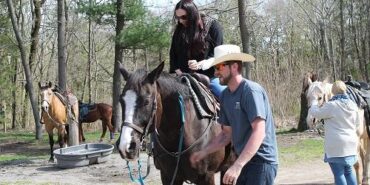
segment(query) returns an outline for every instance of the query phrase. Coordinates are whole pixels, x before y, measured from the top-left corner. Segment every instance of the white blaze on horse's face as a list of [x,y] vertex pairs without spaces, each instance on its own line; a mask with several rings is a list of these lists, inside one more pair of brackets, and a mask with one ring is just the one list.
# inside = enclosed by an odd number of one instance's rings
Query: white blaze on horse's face
[[[135,111],[137,96],[135,92],[131,90],[127,90],[123,99],[125,103],[125,118],[124,122],[133,123],[133,119]],[[120,139],[119,150],[123,151],[127,151],[129,149],[129,145],[132,141],[131,142],[132,137],[131,136],[133,131],[134,131],[131,127],[123,126],[122,128],[121,135]]]
[[52,91],[49,89],[45,89],[40,92],[41,96],[41,100],[42,100],[41,104],[41,108],[46,111],[47,109],[48,111],[50,100],[52,95]]

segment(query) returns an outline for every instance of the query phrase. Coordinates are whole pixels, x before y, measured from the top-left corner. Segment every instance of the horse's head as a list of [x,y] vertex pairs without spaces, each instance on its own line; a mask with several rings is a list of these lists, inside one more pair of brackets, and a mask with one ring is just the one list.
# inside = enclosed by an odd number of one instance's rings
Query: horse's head
[[133,160],[138,157],[143,137],[147,135],[150,129],[154,128],[155,115],[157,110],[158,102],[157,86],[156,81],[159,77],[164,67],[164,63],[161,63],[158,67],[149,73],[143,70],[138,70],[134,73],[129,73],[121,64],[120,69],[121,73],[126,83],[120,96],[120,101],[122,108],[122,119],[123,121],[120,136],[117,141],[116,145],[122,158],[129,160]]
[[51,100],[53,96],[53,92],[51,88],[52,87],[52,83],[50,82],[46,84],[42,84],[39,82],[40,93],[41,99],[41,107],[43,111],[47,112],[50,106]]
[[[321,106],[326,102],[332,97],[331,88],[332,88],[332,84],[328,83],[326,80],[322,82],[321,81],[317,81],[313,82],[309,80],[308,83],[308,88],[306,92],[307,104],[309,109],[311,107],[314,101],[317,101],[319,106]],[[307,123],[310,128],[313,128],[318,120],[316,120],[310,115],[308,115],[307,118]]]

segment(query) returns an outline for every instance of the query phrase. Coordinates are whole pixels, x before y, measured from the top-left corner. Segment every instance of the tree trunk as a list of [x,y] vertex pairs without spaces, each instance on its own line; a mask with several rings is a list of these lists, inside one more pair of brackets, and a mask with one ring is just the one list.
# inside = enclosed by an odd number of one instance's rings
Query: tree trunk
[[[65,46],[65,5],[64,0],[58,0],[57,4],[58,6],[57,10],[58,18],[58,71],[59,87],[62,92],[68,91],[67,90],[67,70]],[[68,118],[69,129],[69,133],[68,144],[70,146],[78,145],[79,144],[78,135],[78,126],[76,122],[71,118]],[[69,110],[67,111],[73,111],[71,110],[73,109]]]
[[304,131],[308,129],[307,122],[306,117],[307,119],[308,112],[307,101],[306,96],[304,91],[302,91],[301,96],[301,103],[300,116],[297,130],[300,131]]
[[65,28],[64,5],[64,0],[58,0],[57,10],[58,18],[58,85],[61,91],[64,92],[67,90],[67,66],[66,61],[65,42]]
[[15,33],[18,44],[18,46],[21,56],[22,63],[24,70],[26,78],[26,90],[29,94],[30,101],[32,106],[33,114],[35,123],[36,137],[37,140],[41,138],[42,137],[40,121],[37,103],[36,98],[34,94],[33,84],[32,83],[33,81],[32,76],[30,72],[30,68],[27,62],[26,53],[25,47],[17,25],[16,20],[13,3],[12,4],[12,0],[7,0],[8,11],[10,16],[13,27],[14,33]]
[[43,2],[39,0],[33,0],[34,10],[33,22],[32,26],[31,35],[31,42],[29,58],[29,63],[31,71],[32,71],[33,67],[33,65],[35,62],[35,55],[36,57],[39,41],[39,32],[42,18],[41,15],[41,10],[42,4]]
[[[113,101],[112,105],[113,109],[113,119],[115,130],[116,132],[120,129],[122,118],[122,112],[121,107],[119,103],[119,96],[121,92],[121,76],[119,68],[119,66],[122,62],[123,65],[123,50],[122,43],[120,43],[117,39],[115,42],[115,59],[114,64],[113,85]],[[116,22],[116,38],[118,37],[123,30],[124,24],[125,23],[124,18],[125,20],[124,11],[124,0],[117,0],[117,4],[116,9],[117,7]]]
[[14,70],[15,72],[12,78],[12,81],[14,89],[12,89],[12,100],[13,98],[12,105],[12,129],[15,129],[16,127],[16,118],[17,104],[17,100],[16,102],[17,96],[16,90],[17,84],[17,79],[18,65],[18,61],[17,59],[13,59]]
[[348,70],[349,69],[345,68],[346,64],[345,55],[345,44],[344,27],[344,23],[343,6],[343,0],[340,0],[340,53],[340,69],[338,70],[341,74],[340,75],[341,79],[345,79],[346,74],[347,76],[348,71]]
[[354,59],[358,59],[358,68],[361,74],[364,74],[363,65],[362,67],[361,62],[359,48],[357,41],[357,32],[354,21],[353,12],[353,1],[351,1],[349,12],[350,19],[350,23],[352,36],[353,44],[352,48],[355,57],[354,58]]
[[[239,17],[240,31],[243,49],[244,54],[245,53],[249,53],[249,44],[250,46],[249,39],[249,33],[247,25],[246,10],[246,8],[247,0],[238,0],[238,7]],[[250,63],[243,63],[245,69],[244,72],[244,77],[247,77],[245,78],[250,79],[251,76],[250,71],[250,67],[251,67]]]

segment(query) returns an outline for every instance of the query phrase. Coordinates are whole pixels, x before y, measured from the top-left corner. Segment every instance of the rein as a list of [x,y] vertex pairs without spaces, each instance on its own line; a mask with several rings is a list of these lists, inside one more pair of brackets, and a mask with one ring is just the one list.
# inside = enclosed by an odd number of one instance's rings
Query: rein
[[59,127],[62,125],[56,121],[56,120],[52,118],[48,111],[46,111],[43,109],[41,110],[44,112],[46,112],[50,120],[52,120],[52,121],[54,124],[54,126]]

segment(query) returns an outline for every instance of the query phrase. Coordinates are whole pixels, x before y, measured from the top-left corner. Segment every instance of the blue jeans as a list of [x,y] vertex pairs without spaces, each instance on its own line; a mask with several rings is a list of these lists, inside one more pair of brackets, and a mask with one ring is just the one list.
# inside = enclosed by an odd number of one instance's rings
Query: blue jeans
[[215,78],[217,77],[213,78],[210,81],[209,87],[212,93],[219,99],[222,92],[227,86],[224,86],[220,85],[219,78]]
[[357,181],[351,165],[347,164],[339,163],[335,163],[329,162],[329,164],[334,175],[336,185],[357,185]]
[[278,165],[276,164],[271,164],[261,159],[259,159],[253,160],[254,156],[243,168],[240,174],[236,184],[239,185],[273,185],[275,177],[276,177]]

